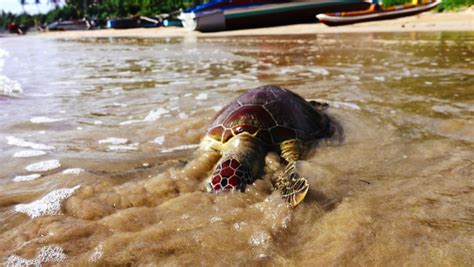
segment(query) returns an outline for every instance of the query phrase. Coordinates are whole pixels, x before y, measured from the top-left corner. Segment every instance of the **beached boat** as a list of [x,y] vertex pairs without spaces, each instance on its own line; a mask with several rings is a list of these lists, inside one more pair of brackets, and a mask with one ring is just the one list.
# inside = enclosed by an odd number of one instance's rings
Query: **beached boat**
[[90,22],[92,21],[84,20],[71,20],[67,21],[57,21],[52,23],[47,26],[48,31],[61,31],[80,30],[86,30],[91,29],[95,27],[95,23]]
[[215,9],[194,13],[195,12],[181,14],[179,18],[183,21],[183,26],[189,30],[206,31],[216,31],[242,29],[283,25],[301,23],[315,22],[315,15],[322,13],[333,12],[358,10],[365,9],[370,6],[370,2],[363,0],[313,0],[315,1],[294,2],[276,3],[226,9]]
[[442,2],[439,0],[430,3],[419,5],[414,5],[412,4],[408,5],[396,6],[386,8],[382,8],[378,5],[375,4],[371,5],[369,9],[362,11],[345,12],[329,14],[320,14],[316,16],[319,21],[327,25],[332,26],[337,26],[357,23],[362,22],[381,20],[390,19],[407,16],[414,15],[434,8]]
[[181,20],[184,28],[191,30],[195,30],[196,26],[196,14],[201,14],[208,12],[215,12],[221,10],[221,11],[238,8],[245,8],[257,6],[266,4],[279,3],[289,2],[291,0],[212,0],[208,2],[200,5],[198,5],[181,12],[177,18]]
[[155,19],[147,17],[141,16],[139,17],[125,18],[111,19],[107,21],[107,23],[106,28],[119,29],[141,28],[148,28],[157,27],[161,26],[161,22],[160,19]]

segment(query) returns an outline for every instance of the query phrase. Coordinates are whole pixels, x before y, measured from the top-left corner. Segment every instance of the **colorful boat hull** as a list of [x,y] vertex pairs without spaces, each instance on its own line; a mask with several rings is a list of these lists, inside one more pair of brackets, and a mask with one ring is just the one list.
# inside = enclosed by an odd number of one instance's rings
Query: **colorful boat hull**
[[415,6],[411,5],[399,6],[388,8],[375,9],[373,7],[365,12],[350,12],[338,14],[320,14],[316,16],[319,21],[329,26],[339,26],[363,22],[391,19],[413,15],[433,9],[442,2],[438,0],[436,1],[425,5]]
[[184,27],[190,30],[194,30],[206,32],[215,31],[243,29],[303,23],[316,22],[315,15],[321,13],[358,10],[369,8],[370,3],[363,0],[319,0],[308,2],[293,2],[263,5],[241,8],[236,8],[224,10],[219,9],[195,13],[182,14],[180,17],[183,21]]

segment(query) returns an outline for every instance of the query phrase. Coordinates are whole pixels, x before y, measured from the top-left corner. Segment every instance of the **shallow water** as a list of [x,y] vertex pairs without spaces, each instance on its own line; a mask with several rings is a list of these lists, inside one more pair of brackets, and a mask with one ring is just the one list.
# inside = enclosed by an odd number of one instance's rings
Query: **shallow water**
[[[40,38],[2,38],[0,45],[0,202],[0,261],[7,265],[63,262],[76,265],[94,264],[245,265],[443,265],[474,266],[474,182],[473,177],[474,143],[474,33],[451,33],[337,34],[297,36],[151,39],[87,39],[76,41],[47,40]],[[284,167],[276,153],[267,154],[265,175],[243,193],[211,194],[205,192],[205,183],[218,154],[199,154],[196,148],[213,114],[233,98],[249,89],[264,84],[279,84],[309,99],[321,99],[330,103],[330,112],[342,122],[346,137],[343,143],[323,142],[297,168],[310,181],[310,192],[304,202],[295,209],[289,209],[272,189],[271,181]]]

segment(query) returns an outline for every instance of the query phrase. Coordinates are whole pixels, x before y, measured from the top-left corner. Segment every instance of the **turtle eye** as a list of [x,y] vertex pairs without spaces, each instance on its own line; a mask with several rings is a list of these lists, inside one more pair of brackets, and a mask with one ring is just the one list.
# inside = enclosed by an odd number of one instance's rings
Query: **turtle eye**
[[230,159],[224,160],[218,163],[209,183],[209,187],[211,192],[215,192],[237,190],[243,190],[248,182],[251,181],[250,174],[247,170],[247,168],[237,160],[232,158]]

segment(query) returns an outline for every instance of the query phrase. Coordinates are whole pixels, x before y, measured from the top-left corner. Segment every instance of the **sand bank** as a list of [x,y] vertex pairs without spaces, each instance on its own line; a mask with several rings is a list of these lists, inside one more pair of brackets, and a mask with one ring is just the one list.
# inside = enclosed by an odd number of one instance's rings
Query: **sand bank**
[[474,31],[474,6],[463,11],[443,13],[428,12],[413,16],[390,20],[361,23],[353,25],[334,27],[330,27],[321,23],[303,24],[265,28],[228,31],[212,33],[191,32],[179,27],[175,27],[146,29],[142,28],[138,29],[118,30],[109,29],[105,30],[81,31],[55,32],[50,32],[41,34],[42,36],[50,38],[68,38],[101,37],[140,37],[144,38],[165,37],[175,37],[194,36],[198,37],[225,36],[248,35],[277,35],[300,34],[331,33],[356,32],[405,32],[416,31],[420,32],[427,31]]

